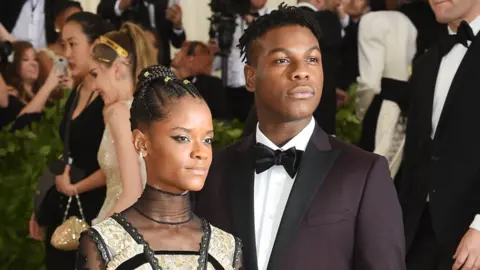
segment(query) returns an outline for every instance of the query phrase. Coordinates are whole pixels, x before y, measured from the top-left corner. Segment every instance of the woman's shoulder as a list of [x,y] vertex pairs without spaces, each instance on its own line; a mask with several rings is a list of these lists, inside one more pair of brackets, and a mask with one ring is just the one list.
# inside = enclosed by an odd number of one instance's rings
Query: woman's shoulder
[[138,242],[141,237],[136,231],[136,229],[124,218],[118,214],[114,214],[114,215],[95,225],[88,229],[87,232],[91,238],[92,238],[101,254],[109,269],[115,269],[120,265],[139,254],[144,253],[144,245]]
[[225,231],[210,224],[211,232],[209,247],[209,253],[213,256],[223,265],[234,265],[239,264],[241,259],[242,241],[237,237]]
[[128,228],[135,229],[125,221],[123,221],[119,215],[115,215],[112,217],[110,217],[95,225],[88,229],[89,236],[96,236],[99,240],[95,242],[102,242],[110,252],[111,254],[115,254],[119,252],[129,246],[136,243],[131,234],[132,232],[126,229]]

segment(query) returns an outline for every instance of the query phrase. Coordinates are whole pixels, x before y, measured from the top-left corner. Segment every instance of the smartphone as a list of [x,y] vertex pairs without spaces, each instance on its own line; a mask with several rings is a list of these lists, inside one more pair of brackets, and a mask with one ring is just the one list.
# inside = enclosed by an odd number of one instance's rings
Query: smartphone
[[67,72],[68,61],[67,61],[65,57],[58,57],[56,60],[55,67],[56,65],[56,70],[58,74],[66,74]]

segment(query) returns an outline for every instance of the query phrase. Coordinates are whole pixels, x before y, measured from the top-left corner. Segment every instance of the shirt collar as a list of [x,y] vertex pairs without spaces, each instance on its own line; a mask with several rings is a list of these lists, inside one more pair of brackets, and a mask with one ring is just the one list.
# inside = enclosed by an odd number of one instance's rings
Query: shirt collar
[[265,5],[264,7],[261,7],[263,8],[257,10],[257,11],[261,17],[262,16],[265,15],[267,13],[268,9]]
[[[474,20],[469,23],[470,26],[475,36],[477,35],[480,30],[480,16],[477,16]],[[454,32],[448,25],[448,31],[450,35],[452,35],[456,34],[455,30]]]
[[307,126],[294,137],[283,146],[279,147],[275,144],[263,134],[259,127],[259,125],[257,122],[256,133],[256,142],[263,144],[270,148],[274,150],[286,150],[294,146],[298,150],[305,151],[309,141],[314,131],[315,127],[315,121],[312,116],[311,120]]
[[306,2],[302,2],[298,4],[297,3],[297,7],[306,7],[311,9],[316,12],[318,12],[318,10],[313,4]]

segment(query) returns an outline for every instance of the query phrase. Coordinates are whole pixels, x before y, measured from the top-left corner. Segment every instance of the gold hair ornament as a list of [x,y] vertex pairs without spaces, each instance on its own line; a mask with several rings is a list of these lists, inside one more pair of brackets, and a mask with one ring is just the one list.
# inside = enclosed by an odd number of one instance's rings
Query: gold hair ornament
[[[120,56],[124,58],[127,58],[129,54],[128,53],[127,51],[115,42],[107,37],[105,36],[100,36],[100,44],[103,44],[111,48]],[[103,60],[101,59],[99,58],[99,60]]]

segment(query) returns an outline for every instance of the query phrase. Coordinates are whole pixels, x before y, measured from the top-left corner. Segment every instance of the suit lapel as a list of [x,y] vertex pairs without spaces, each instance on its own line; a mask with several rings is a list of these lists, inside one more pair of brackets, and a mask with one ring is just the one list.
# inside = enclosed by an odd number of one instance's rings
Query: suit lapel
[[249,135],[238,147],[236,153],[235,162],[230,162],[230,170],[232,179],[230,189],[232,210],[234,225],[234,230],[239,238],[243,240],[243,256],[245,269],[256,270],[258,266],[257,261],[255,233],[254,212],[254,160],[252,148],[254,141],[254,135]]
[[301,164],[284,211],[273,249],[270,258],[268,269],[271,270],[278,269],[288,247],[295,236],[308,211],[309,207],[316,195],[318,190],[326,178],[331,168],[339,154],[339,150],[332,150],[329,143],[329,139],[326,133],[317,126],[302,158]]
[[480,35],[477,35],[467,51],[455,75],[449,90],[439,121],[437,129],[435,135],[435,139],[441,131],[445,121],[446,115],[448,114],[448,110],[451,108],[455,98],[458,94],[463,88],[470,89],[467,87],[463,87],[466,83],[470,82],[469,78],[477,79],[474,74],[477,73],[475,68],[480,58]]

